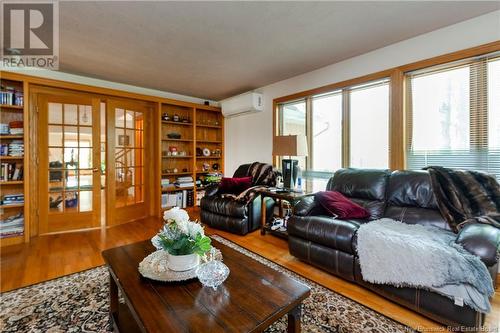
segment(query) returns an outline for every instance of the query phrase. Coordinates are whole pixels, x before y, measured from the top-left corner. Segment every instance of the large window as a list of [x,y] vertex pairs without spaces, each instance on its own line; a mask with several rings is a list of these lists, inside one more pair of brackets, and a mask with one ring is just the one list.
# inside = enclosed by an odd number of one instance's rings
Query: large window
[[375,84],[355,87],[350,90],[350,161],[349,166],[360,168],[388,168],[389,164],[389,86],[388,82],[379,82]]
[[346,87],[342,89],[325,94],[311,96],[299,101],[279,104],[279,135],[298,134],[305,134],[308,140],[309,154],[307,158],[297,158],[301,166],[309,175],[328,178],[337,169],[345,167],[388,168],[389,160],[389,80],[385,79],[361,85]]
[[420,169],[427,166],[436,165],[454,168],[481,170],[494,174],[500,179],[500,59],[482,58],[453,64],[443,67],[422,70],[406,75],[409,82],[407,91],[408,107],[407,119],[408,123],[407,165],[408,169]]
[[311,168],[316,171],[323,172],[327,172],[338,169],[342,167],[342,92],[336,92],[331,94],[313,97],[312,100],[312,147],[311,151],[312,162]]
[[[306,101],[296,101],[298,102],[289,103],[282,105],[281,112],[280,135],[292,135],[301,134],[307,136],[306,129]],[[306,157],[301,156],[299,157],[293,157],[299,161],[299,165],[301,169],[306,170]]]

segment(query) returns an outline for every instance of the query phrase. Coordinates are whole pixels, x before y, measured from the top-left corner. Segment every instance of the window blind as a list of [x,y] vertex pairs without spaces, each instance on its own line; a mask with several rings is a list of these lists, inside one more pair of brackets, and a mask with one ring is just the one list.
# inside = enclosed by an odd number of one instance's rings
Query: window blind
[[480,57],[408,73],[406,74],[407,86],[406,95],[407,143],[407,169],[420,169],[427,166],[436,165],[453,168],[479,170],[493,174],[500,180],[500,55],[496,53]]

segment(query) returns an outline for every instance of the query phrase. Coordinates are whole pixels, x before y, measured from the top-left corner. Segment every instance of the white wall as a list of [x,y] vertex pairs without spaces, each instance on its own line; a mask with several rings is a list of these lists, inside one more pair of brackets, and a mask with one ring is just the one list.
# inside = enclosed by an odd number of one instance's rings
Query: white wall
[[[151,89],[125,84],[115,82],[92,78],[84,76],[65,73],[63,72],[40,69],[18,69],[14,70],[3,67],[0,63],[0,70],[46,78],[81,84],[124,91],[152,96],[202,104],[206,99],[189,96]],[[210,105],[220,105],[217,102],[209,100]]]
[[433,31],[380,49],[285,80],[254,90],[263,93],[264,111],[260,113],[244,115],[226,119],[225,124],[225,173],[231,175],[240,164],[256,161],[267,162],[272,162],[272,105],[273,99],[294,93],[354,78],[394,67],[495,41],[500,40],[500,10]]

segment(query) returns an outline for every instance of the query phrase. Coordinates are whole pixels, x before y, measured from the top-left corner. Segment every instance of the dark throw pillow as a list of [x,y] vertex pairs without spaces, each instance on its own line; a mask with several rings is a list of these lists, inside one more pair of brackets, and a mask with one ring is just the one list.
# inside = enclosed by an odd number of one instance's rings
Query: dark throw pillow
[[218,189],[218,193],[225,194],[223,193],[234,194],[239,194],[252,186],[252,177],[230,178],[223,177],[221,181]]
[[358,218],[367,218],[370,216],[369,212],[359,205],[353,202],[347,198],[339,192],[335,191],[323,191],[315,193],[315,197],[323,208],[331,214],[341,219]]

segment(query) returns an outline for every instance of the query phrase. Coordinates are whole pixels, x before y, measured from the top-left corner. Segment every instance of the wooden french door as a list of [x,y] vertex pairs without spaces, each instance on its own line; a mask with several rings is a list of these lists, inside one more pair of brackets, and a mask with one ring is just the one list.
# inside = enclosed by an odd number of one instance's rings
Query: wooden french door
[[151,114],[147,103],[138,102],[127,100],[107,99],[107,152],[106,163],[107,174],[107,199],[106,203],[107,211],[106,217],[107,225],[120,224],[148,216],[150,204],[151,170],[153,166],[151,155],[152,151],[151,144],[145,144],[151,142],[149,121]]
[[39,174],[39,225],[41,234],[51,232],[67,231],[100,226],[100,141],[99,137],[100,119],[99,113],[100,107],[100,99],[69,92],[49,94],[42,93],[37,95],[39,135],[38,142]]

